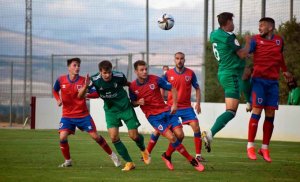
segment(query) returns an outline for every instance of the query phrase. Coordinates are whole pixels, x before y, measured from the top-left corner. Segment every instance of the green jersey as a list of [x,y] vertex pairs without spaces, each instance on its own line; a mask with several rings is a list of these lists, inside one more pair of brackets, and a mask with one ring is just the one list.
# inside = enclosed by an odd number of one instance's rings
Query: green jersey
[[96,75],[91,76],[91,83],[89,87],[89,89],[95,88],[100,97],[104,100],[104,110],[107,111],[116,113],[117,112],[122,112],[127,109],[131,107],[131,103],[128,97],[127,93],[123,87],[127,85],[127,80],[124,74],[120,72],[113,71],[112,73],[112,77],[110,81],[104,81],[100,74],[101,73],[94,74]]
[[215,57],[219,64],[218,71],[218,73],[226,74],[229,73],[241,73],[243,70],[245,66],[245,61],[239,58],[239,56],[235,52],[242,48],[241,47],[237,39],[236,38],[235,34],[229,32],[225,32],[223,29],[219,28],[219,29],[213,31],[210,35],[210,41],[212,44],[212,46]]
[[289,92],[288,101],[288,105],[300,105],[300,87],[296,87],[298,88],[293,89]]

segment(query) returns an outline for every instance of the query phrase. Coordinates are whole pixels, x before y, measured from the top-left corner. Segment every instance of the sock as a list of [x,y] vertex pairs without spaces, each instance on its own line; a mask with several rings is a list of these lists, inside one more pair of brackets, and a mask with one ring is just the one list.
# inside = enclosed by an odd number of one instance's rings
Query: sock
[[152,133],[151,136],[150,140],[147,147],[148,152],[151,153],[157,142],[157,140],[158,140],[160,135],[157,135],[157,136]]
[[248,142],[252,142],[252,144],[255,140],[256,135],[257,131],[258,123],[261,115],[253,114],[252,113],[250,120],[249,119],[248,132]]
[[274,126],[273,121],[274,123],[274,117],[265,117],[265,120],[263,126],[263,141],[262,143],[266,145],[269,145],[273,130]]
[[195,151],[197,155],[200,155],[201,153],[202,145],[201,132],[197,132],[199,133],[194,133],[194,139]]
[[131,157],[130,157],[128,152],[125,146],[122,142],[123,141],[119,140],[118,141],[113,143],[119,155],[127,162],[132,162],[132,161]]
[[171,144],[173,148],[174,148],[183,156],[189,161],[191,161],[193,158],[187,151],[185,147],[181,144],[181,143],[177,138],[176,142]]
[[223,128],[224,128],[227,123],[232,119],[235,117],[235,113],[236,113],[235,111],[227,110],[225,111],[227,112],[225,112],[218,117],[215,122],[212,128],[211,127],[212,136],[213,136],[219,131]]
[[174,151],[177,150],[172,146],[172,142],[171,144],[170,142],[168,148],[166,152],[166,156],[171,156]]
[[268,149],[268,145],[262,144],[261,149]]
[[247,146],[247,150],[248,149],[255,146],[254,143],[255,142],[248,142]]
[[60,148],[63,155],[65,159],[65,160],[69,160],[71,159],[70,154],[68,140],[61,140],[60,143]]
[[98,140],[95,141],[103,148],[103,150],[109,155],[113,154],[112,153],[112,150],[111,149],[104,138],[101,136],[100,136]]
[[136,144],[142,152],[143,151],[145,150],[144,138],[143,135],[139,134],[138,133],[138,137],[135,141]]

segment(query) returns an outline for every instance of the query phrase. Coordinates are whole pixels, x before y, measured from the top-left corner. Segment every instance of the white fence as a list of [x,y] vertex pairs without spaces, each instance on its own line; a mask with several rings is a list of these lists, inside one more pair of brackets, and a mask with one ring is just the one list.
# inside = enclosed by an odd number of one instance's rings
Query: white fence
[[[289,141],[295,141],[300,142],[300,106],[294,106],[280,105],[275,117],[274,126],[275,124],[272,140]],[[59,122],[61,117],[61,108],[56,105],[55,99],[51,98],[37,98],[36,103],[36,120],[35,129],[58,129]],[[226,127],[217,134],[216,137],[229,138],[236,138],[247,139],[248,124],[251,114],[245,111],[245,105],[241,104],[234,119],[228,123]],[[215,120],[225,109],[225,104],[217,103],[201,103],[202,113],[198,117],[202,131],[210,128],[213,124]],[[97,130],[102,131],[106,131],[105,117],[103,108],[103,101],[100,99],[95,99],[90,101],[90,112],[96,124]],[[143,133],[151,133],[153,129],[138,106],[135,110],[140,121],[141,125],[138,130]],[[262,113],[257,134],[257,139],[262,139],[262,126],[264,118],[264,114]],[[184,131],[186,136],[193,136],[192,128],[184,125]],[[122,133],[128,131],[125,125],[119,129]]]

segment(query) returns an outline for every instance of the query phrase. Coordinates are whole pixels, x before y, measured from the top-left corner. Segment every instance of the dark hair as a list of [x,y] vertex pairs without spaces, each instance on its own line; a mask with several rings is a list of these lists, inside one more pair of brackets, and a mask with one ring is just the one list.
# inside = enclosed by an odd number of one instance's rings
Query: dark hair
[[134,65],[134,69],[137,70],[138,66],[146,66],[146,62],[142,60],[139,60],[135,62]]
[[275,22],[273,18],[268,17],[264,17],[260,19],[259,22],[267,22],[271,24],[273,28],[274,31],[275,27]]
[[79,65],[81,62],[80,58],[70,58],[72,59],[68,59],[67,62],[67,66],[68,66],[73,62],[77,62]]
[[107,71],[111,71],[112,69],[112,63],[111,62],[107,60],[105,60],[101,61],[98,65],[99,71],[103,70]]
[[185,58],[185,54],[182,52],[177,52],[173,55],[176,56],[178,54],[180,54],[184,56]]
[[163,65],[163,70],[165,68],[169,69],[169,66],[167,65]]
[[288,86],[290,90],[297,88],[297,80],[294,76],[291,81],[287,83],[287,87]]
[[226,26],[228,20],[232,20],[233,16],[234,17],[233,13],[228,12],[224,12],[218,15],[217,16],[219,24],[221,27],[224,26]]

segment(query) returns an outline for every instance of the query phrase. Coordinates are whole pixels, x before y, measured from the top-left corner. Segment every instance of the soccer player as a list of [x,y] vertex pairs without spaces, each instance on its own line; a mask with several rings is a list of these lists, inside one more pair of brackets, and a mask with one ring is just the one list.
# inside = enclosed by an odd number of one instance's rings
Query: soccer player
[[59,127],[60,145],[60,149],[66,161],[58,167],[68,167],[72,166],[72,163],[68,141],[68,136],[71,134],[75,134],[76,127],[84,131],[88,132],[91,137],[95,140],[112,159],[116,167],[121,165],[119,160],[117,156],[111,149],[108,145],[106,141],[100,134],[100,137],[97,133],[96,127],[92,118],[90,115],[86,105],[86,100],[79,97],[79,93],[83,87],[85,87],[88,83],[85,78],[79,75],[81,59],[77,58],[73,58],[68,60],[67,59],[68,73],[69,74],[60,76],[55,82],[53,90],[53,94],[56,100],[59,107],[62,106],[62,116]]
[[[194,133],[194,142],[196,155],[196,159],[200,162],[205,160],[201,155],[202,144],[201,133],[198,120],[196,115],[191,105],[191,91],[193,86],[196,91],[196,102],[195,109],[198,115],[201,111],[200,102],[201,98],[200,89],[195,73],[190,69],[184,66],[185,62],[185,54],[181,52],[177,52],[174,56],[175,68],[172,69],[166,72],[164,79],[170,83],[171,83],[172,87],[176,89],[178,93],[177,104],[178,108],[176,114],[181,120],[182,124],[190,125]],[[157,141],[159,136],[159,132],[155,131],[152,135],[147,148],[150,154]],[[172,93],[168,92],[167,104],[171,107],[173,103]],[[178,138],[182,142],[183,135]]]
[[[160,89],[161,91],[161,93],[165,101],[167,101],[168,95],[168,91],[164,90],[165,89]],[[163,69],[163,72],[162,77],[164,77],[166,73],[169,69],[169,66],[165,65],[164,65],[162,69]]]
[[[127,127],[129,136],[136,144],[139,148],[142,154],[144,163],[150,165],[151,159],[148,152],[145,148],[143,135],[138,133],[138,128],[140,125],[135,112],[130,101],[126,92],[123,87],[128,85],[127,79],[124,74],[120,72],[112,71],[112,65],[110,61],[104,60],[99,63],[99,72],[91,77],[91,83],[89,89],[90,90],[94,87],[99,96],[104,100],[104,107],[106,122],[108,130],[111,140],[120,156],[126,161],[125,167],[121,171],[129,171],[135,168],[135,164],[133,163],[132,159],[129,154],[127,149],[121,140],[119,134],[119,129],[122,125],[122,119]],[[85,92],[89,88],[87,87],[85,87]]]
[[225,127],[227,123],[235,117],[236,112],[238,108],[240,96],[240,89],[241,77],[244,70],[245,64],[245,60],[242,60],[248,55],[249,47],[250,37],[246,37],[246,45],[243,49],[240,45],[233,32],[234,28],[233,18],[234,14],[227,12],[223,12],[217,16],[220,27],[216,30],[213,31],[210,35],[210,39],[215,57],[218,62],[218,78],[219,82],[224,90],[225,94],[225,100],[226,108],[225,112],[220,115],[216,120],[214,124],[209,131],[202,131],[202,136],[204,141],[205,147],[209,153],[211,150],[211,143],[213,138],[221,129]]
[[253,70],[252,66],[248,66],[246,67],[245,68],[242,76],[241,85],[240,83],[241,88],[241,92],[242,92],[245,98],[246,102],[246,112],[251,112],[252,109],[251,104],[250,98],[251,92],[251,84],[250,79],[251,81],[251,75],[253,71]]
[[[176,89],[172,87],[172,85],[164,80],[164,79],[154,75],[148,75],[147,66],[144,61],[139,60],[134,63],[134,67],[137,79],[130,84],[130,98],[134,106],[139,106],[144,113],[149,122],[157,131],[168,139],[170,143],[167,151],[162,154],[162,158],[169,170],[173,170],[174,168],[170,157],[172,152],[176,150],[188,160],[194,168],[200,172],[204,170],[204,166],[189,154],[181,142],[176,136],[183,135],[182,126],[178,118],[174,113],[176,112],[177,108],[177,93]],[[162,96],[160,92],[160,88],[167,90],[171,90],[173,97],[173,103],[171,109],[164,101]]]
[[279,36],[274,34],[275,22],[272,18],[266,17],[259,20],[259,34],[252,37],[251,42],[250,53],[253,53],[253,58],[254,70],[252,76],[252,106],[253,108],[251,117],[249,123],[247,153],[249,159],[255,160],[257,159],[255,151],[254,141],[256,136],[258,123],[263,109],[265,111],[265,115],[263,127],[263,138],[262,145],[258,152],[267,162],[271,162],[270,153],[268,149],[274,126],[274,120],[275,112],[278,108],[279,94],[279,86],[278,81],[280,70],[283,72],[283,75],[287,81],[291,81],[292,75],[287,70],[283,55],[283,39]]

